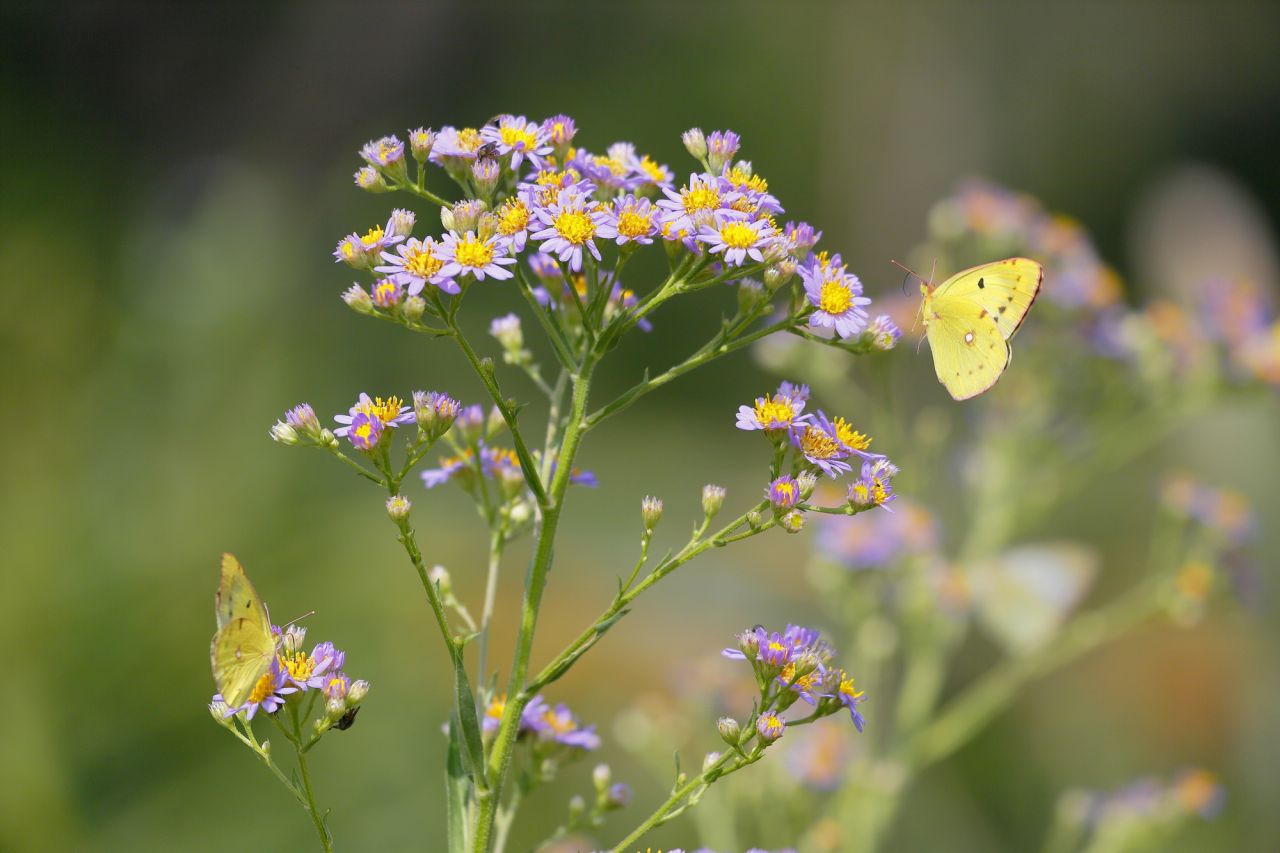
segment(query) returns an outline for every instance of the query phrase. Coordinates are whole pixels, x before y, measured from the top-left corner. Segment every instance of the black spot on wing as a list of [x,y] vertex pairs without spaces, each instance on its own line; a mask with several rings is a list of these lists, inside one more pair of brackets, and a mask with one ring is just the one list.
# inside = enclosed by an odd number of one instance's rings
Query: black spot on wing
[[978,289],[984,289],[985,285],[984,278],[980,277],[977,283]]

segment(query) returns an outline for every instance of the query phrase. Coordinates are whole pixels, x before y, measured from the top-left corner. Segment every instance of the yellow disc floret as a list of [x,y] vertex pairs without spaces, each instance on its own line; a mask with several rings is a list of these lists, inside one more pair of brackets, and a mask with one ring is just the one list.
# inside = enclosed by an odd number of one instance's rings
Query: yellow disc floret
[[779,394],[774,396],[767,395],[756,400],[754,411],[757,422],[766,427],[788,426],[796,416],[797,412],[792,398]]
[[731,248],[747,249],[753,246],[758,238],[756,230],[750,225],[741,221],[733,220],[721,227],[719,234],[725,245]]
[[566,210],[556,215],[553,221],[553,225],[560,236],[570,243],[576,245],[581,245],[595,236],[595,225],[586,213],[582,211]]
[[493,261],[494,255],[494,250],[486,240],[485,242],[469,232],[454,245],[454,257],[457,263],[463,267],[483,269]]
[[833,315],[840,315],[848,311],[853,304],[853,295],[849,287],[842,279],[828,279],[823,282],[820,292],[818,308],[825,313]]

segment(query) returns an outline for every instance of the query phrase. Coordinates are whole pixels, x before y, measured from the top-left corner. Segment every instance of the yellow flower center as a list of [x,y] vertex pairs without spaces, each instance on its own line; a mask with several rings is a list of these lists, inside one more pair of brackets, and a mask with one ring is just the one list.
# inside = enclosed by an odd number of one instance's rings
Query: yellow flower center
[[444,263],[442,259],[435,257],[432,250],[432,243],[423,243],[419,248],[411,249],[405,256],[403,267],[406,271],[416,276],[424,278],[431,278],[441,269]]
[[396,284],[389,280],[384,280],[375,287],[374,297],[383,301],[388,301],[395,297],[396,289]]
[[735,167],[727,172],[725,176],[734,187],[740,188],[744,187],[755,192],[766,192],[768,185],[767,180],[761,176],[753,174],[742,169]]
[[381,226],[375,225],[364,234],[361,239],[365,246],[372,246],[378,243],[384,237],[384,232]]
[[1185,565],[1178,573],[1175,580],[1175,585],[1179,594],[1185,598],[1195,601],[1204,601],[1212,587],[1213,579],[1212,570],[1206,564],[1199,562],[1192,562]]
[[516,199],[509,199],[498,211],[498,230],[502,235],[507,236],[514,234],[526,228],[530,218],[530,212],[522,200]]
[[752,247],[758,238],[755,229],[743,222],[734,220],[727,223],[720,229],[720,236],[723,242],[731,248],[745,249]]
[[873,478],[871,491],[874,502],[877,506],[884,504],[888,498],[888,492],[883,480],[878,478]]
[[795,501],[797,494],[796,483],[789,481],[778,483],[774,490],[781,501],[789,503]]
[[855,503],[859,505],[866,505],[872,503],[870,493],[870,489],[868,485],[861,481],[853,483],[852,490],[852,498]]
[[351,258],[355,256],[355,247],[349,239],[348,241],[344,241],[341,247],[341,251],[344,257]]
[[786,645],[777,641],[771,641],[768,646],[768,650],[773,653],[783,653],[788,651],[790,649]]
[[595,227],[591,219],[584,211],[563,211],[554,218],[553,224],[559,235],[574,245],[581,245],[595,236]]
[[837,439],[829,435],[824,431],[810,425],[805,427],[800,441],[801,449],[805,455],[814,458],[823,459],[834,458],[840,454],[840,444]]
[[[832,258],[828,252],[824,250],[816,254],[820,269],[826,272],[830,272],[832,268]],[[838,271],[843,272],[845,265],[841,265]]]
[[326,695],[331,698],[340,698],[345,697],[347,690],[346,684],[341,677],[333,677],[328,682],[323,689]]
[[859,691],[855,689],[854,679],[842,673],[842,677],[840,682],[839,691],[842,695],[855,699],[863,696],[864,691]]
[[666,174],[662,166],[647,155],[644,155],[640,162],[640,169],[650,178],[655,182],[661,182],[666,178]]
[[646,216],[638,213],[632,205],[627,205],[618,216],[617,229],[620,235],[629,238],[635,238],[647,235],[652,228],[652,212]]
[[792,685],[792,689],[798,692],[806,692],[811,690],[817,685],[817,672],[815,671],[803,676],[796,678],[795,673],[795,664],[793,662],[787,664],[780,675],[781,680],[786,683]]
[[555,122],[550,129],[549,135],[552,141],[557,144],[562,144],[565,140],[567,133],[566,125],[562,122]]
[[688,214],[706,210],[714,210],[720,206],[720,195],[717,189],[704,185],[697,185],[692,188],[682,188],[681,197],[684,211]]
[[455,260],[462,266],[472,268],[483,268],[491,263],[494,257],[494,250],[487,242],[479,239],[473,235],[469,234],[455,245]]
[[269,672],[260,677],[246,700],[250,703],[260,703],[273,693],[274,683],[274,678],[271,672]]
[[833,421],[837,436],[847,446],[855,450],[866,450],[871,443],[872,439],[856,430],[842,417],[837,417]]
[[820,292],[818,308],[822,311],[832,315],[839,315],[849,310],[853,303],[853,296],[848,286],[841,279],[828,279],[823,282]]
[[674,240],[683,239],[688,233],[686,229],[681,228],[677,229],[673,228],[673,223],[669,221],[662,224],[661,233],[664,239],[669,240]]
[[386,141],[381,141],[379,144],[379,158],[382,160],[388,160],[395,152],[395,146]]
[[789,424],[794,418],[796,414],[794,403],[789,397],[780,394],[773,396],[767,395],[757,400],[754,409],[755,414],[759,423],[767,426],[771,424],[780,425]]
[[543,720],[556,734],[563,734],[575,731],[577,726],[573,719],[567,714],[559,714],[553,710],[549,710],[544,713]]
[[606,168],[616,177],[621,177],[625,176],[628,170],[627,164],[620,160],[603,155],[597,155],[592,158],[593,162],[596,166]]
[[501,697],[495,697],[488,705],[485,712],[485,716],[490,719],[501,720],[505,710],[505,696]]
[[514,147],[522,143],[526,149],[533,149],[536,145],[536,135],[525,128],[514,126],[504,126],[500,128],[500,136],[503,143],[509,146]]
[[475,152],[481,145],[483,141],[478,130],[474,128],[464,128],[458,131],[457,137],[458,147],[464,151],[469,152]]
[[363,403],[357,406],[357,412],[365,414],[371,417],[376,417],[385,424],[395,419],[399,414],[402,407],[402,402],[397,396],[390,396],[385,401],[380,396],[367,403]]

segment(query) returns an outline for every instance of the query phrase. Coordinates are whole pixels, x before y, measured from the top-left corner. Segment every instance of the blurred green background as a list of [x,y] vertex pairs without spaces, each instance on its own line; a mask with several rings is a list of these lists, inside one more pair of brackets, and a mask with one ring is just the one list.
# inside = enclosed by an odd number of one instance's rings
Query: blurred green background
[[[4,682],[0,697],[0,849],[17,850],[310,849],[314,839],[294,803],[208,716],[210,612],[220,550],[235,551],[280,620],[314,609],[309,631],[348,649],[348,670],[375,685],[358,727],[320,748],[313,772],[347,849],[432,849],[441,832],[446,662],[377,495],[336,465],[271,444],[266,429],[292,403],[309,400],[323,416],[345,410],[355,395],[438,387],[473,402],[482,392],[453,350],[356,317],[337,299],[350,278],[328,255],[339,236],[381,220],[398,198],[362,195],[350,182],[363,141],[418,125],[478,124],[497,112],[574,115],[588,148],[628,138],[682,175],[691,169],[678,137],[685,127],[734,128],[790,215],[817,223],[874,295],[895,292],[901,277],[886,263],[922,238],[927,207],[967,174],[984,174],[1080,218],[1127,280],[1150,293],[1200,265],[1277,286],[1276,223],[1280,218],[1280,8],[1273,3],[929,4],[908,9],[836,4],[650,2],[631,4],[220,4],[200,10],[152,3],[6,4],[0,20],[0,276],[5,440],[0,445]],[[1026,850],[1035,846],[1060,788],[1109,786],[1195,762],[1223,774],[1231,799],[1221,819],[1197,829],[1189,850],[1274,850],[1280,837],[1275,609],[1255,615],[1225,607],[1193,631],[1155,628],[1044,683],[977,741],[918,785],[891,849]],[[666,497],[670,545],[684,534],[704,482],[722,482],[741,503],[760,486],[758,446],[732,428],[732,409],[775,381],[744,354],[655,394],[591,438],[580,457],[604,485],[570,504],[534,658],[544,660],[603,606],[634,554],[641,494]],[[667,689],[673,662],[714,656],[735,629],[813,617],[796,541],[773,535],[744,551],[718,551],[665,583],[554,691],[606,735],[605,757],[638,789],[633,815],[648,811],[662,787],[612,743],[611,721],[643,692]],[[1142,478],[1176,463],[1246,492],[1263,522],[1257,557],[1266,571],[1280,553],[1278,411],[1274,401],[1205,418],[1127,475]],[[428,560],[449,566],[461,595],[478,600],[485,531],[458,492],[412,493]],[[717,324],[718,307],[700,302],[658,315],[654,334],[629,342],[603,371],[601,398],[692,350]],[[1190,257],[1158,239],[1165,211],[1188,181],[1208,181],[1226,202],[1221,242]],[[588,762],[536,802],[518,834],[531,840],[555,825],[569,791],[587,788]],[[519,301],[500,286],[475,288],[463,314],[476,330]],[[1124,525],[1081,506],[1069,529],[1105,542],[1123,538]],[[524,550],[508,557],[499,614],[516,613]],[[690,842],[679,822],[649,839],[656,846]],[[928,357],[903,349],[919,382],[933,382]],[[715,746],[709,719],[685,762]]]

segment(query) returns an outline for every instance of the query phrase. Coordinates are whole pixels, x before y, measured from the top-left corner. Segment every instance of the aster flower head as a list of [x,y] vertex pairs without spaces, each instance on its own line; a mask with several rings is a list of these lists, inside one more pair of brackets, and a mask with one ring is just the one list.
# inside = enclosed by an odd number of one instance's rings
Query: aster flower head
[[478,159],[471,164],[472,180],[478,193],[486,199],[491,198],[493,192],[496,187],[501,176],[501,167],[498,161],[490,159]]
[[452,232],[445,235],[439,253],[444,263],[438,274],[451,279],[456,276],[469,275],[480,281],[488,277],[500,280],[510,279],[515,274],[504,267],[517,263],[516,258],[506,256],[508,244],[498,237],[480,238],[472,231],[467,231],[462,237]]
[[[784,381],[776,394],[763,396],[756,399],[753,406],[740,406],[737,416],[737,428],[745,430],[783,430],[808,421],[808,416],[803,414],[808,391],[807,386],[794,386]],[[798,393],[802,389],[804,393]]]
[[353,175],[353,181],[357,187],[368,192],[385,192],[391,189],[385,182],[380,172],[372,166],[367,165],[358,169]]
[[792,509],[801,498],[800,488],[796,480],[787,475],[782,475],[773,481],[767,489],[768,498],[775,511],[780,512]]
[[881,314],[875,317],[867,328],[867,333],[870,337],[871,348],[882,352],[892,350],[897,344],[902,334],[901,330],[888,315]]
[[403,167],[404,159],[404,143],[392,134],[367,143],[360,150],[360,155],[369,165],[382,170],[392,171],[399,167]]
[[542,241],[540,251],[556,256],[560,262],[567,262],[571,270],[576,272],[582,269],[584,249],[598,261],[602,259],[594,238],[613,238],[618,235],[606,208],[589,202],[582,193],[573,188],[559,191],[554,203],[537,211],[537,216],[544,227],[530,235],[533,239]]
[[361,393],[355,405],[350,408],[348,415],[338,415],[333,419],[341,426],[333,431],[336,436],[346,436],[357,449],[369,451],[377,445],[386,429],[412,422],[414,418],[410,407],[402,405],[398,397],[380,398],[370,398],[366,393]]
[[721,172],[728,163],[729,164],[740,148],[741,142],[740,136],[731,130],[717,131],[713,132],[706,137],[707,159],[708,165],[713,172]]
[[677,190],[666,188],[662,189],[667,198],[657,201],[658,207],[662,209],[661,222],[673,231],[683,231],[693,235],[704,224],[710,224],[725,215],[731,204],[740,197],[740,193],[726,190],[726,183],[714,175],[693,173],[686,185]]
[[290,683],[301,690],[323,688],[328,679],[326,675],[339,671],[345,661],[345,653],[339,650],[330,642],[323,642],[314,647],[310,654],[299,651],[281,661]]
[[[405,211],[395,210],[385,226],[374,225],[363,235],[353,233],[343,238],[337,245],[333,254],[336,262],[343,262],[357,268],[368,267],[384,249],[401,242],[408,233],[408,228],[402,232]],[[412,214],[408,214],[410,230],[413,223]]]
[[476,158],[476,152],[483,143],[480,131],[474,128],[466,128],[458,129],[451,126],[444,126],[439,131],[428,159],[445,169],[456,180],[464,182],[469,174],[470,165]]
[[421,127],[409,131],[408,139],[412,155],[419,164],[427,160],[434,146],[436,139],[436,133],[429,129]]
[[686,149],[695,159],[700,160],[705,159],[708,153],[708,143],[705,135],[701,129],[695,127],[685,131],[682,135],[682,141]]
[[806,222],[787,222],[782,231],[783,238],[789,247],[793,256],[797,259],[805,258],[822,237],[822,233]]
[[522,715],[522,727],[527,723],[528,728],[542,740],[555,742],[562,745],[585,750],[594,750],[600,746],[600,739],[592,726],[582,727],[573,713],[563,703],[552,708],[538,695],[528,703]]
[[511,170],[518,170],[522,162],[527,158],[535,170],[543,167],[543,158],[552,153],[552,147],[548,142],[548,134],[546,128],[528,120],[523,116],[508,115],[499,116],[495,123],[485,125],[480,132],[482,141],[496,143],[499,157],[508,159]]
[[461,403],[442,392],[430,391],[432,392],[416,391],[412,395],[414,415],[419,426],[431,441],[438,438],[448,431],[461,411]]
[[304,403],[293,407],[285,414],[285,422],[299,434],[315,439],[320,439],[323,429],[313,408],[310,404]]
[[528,257],[529,266],[534,275],[541,280],[547,281],[552,280],[562,280],[563,276],[560,265],[553,256],[540,252],[532,252]]
[[544,138],[552,147],[557,157],[563,159],[576,135],[577,129],[574,120],[568,115],[560,114],[544,120],[541,127]]
[[527,192],[520,192],[503,201],[494,212],[496,219],[496,232],[498,236],[508,241],[510,253],[517,254],[525,249],[529,227],[533,220],[533,211]]
[[611,214],[611,220],[616,232],[616,243],[620,246],[630,243],[641,245],[650,245],[658,231],[657,212],[648,198],[639,198],[634,195],[626,195],[614,199]]
[[865,700],[864,692],[856,689],[854,678],[840,669],[834,696],[842,706],[849,711],[852,722],[860,733],[864,730],[865,719],[858,709],[858,705]]
[[726,266],[743,266],[748,258],[758,263],[764,263],[763,249],[774,239],[773,229],[766,220],[749,221],[743,218],[727,216],[719,220],[703,225],[698,232],[698,239],[707,244],[709,253],[722,255]]
[[418,295],[429,282],[448,294],[460,293],[460,287],[452,278],[441,273],[446,263],[441,245],[429,237],[425,240],[409,239],[395,248],[397,253],[383,252],[381,256],[388,264],[375,267],[375,271],[383,273],[405,287],[409,295]]
[[779,739],[784,733],[786,726],[785,720],[773,712],[766,712],[757,717],[756,728],[761,740],[767,743],[771,743]]
[[371,297],[374,305],[385,310],[393,308],[401,302],[404,296],[403,288],[399,282],[391,277],[378,280],[371,290]]
[[866,509],[879,506],[887,507],[895,498],[892,486],[892,479],[898,472],[898,468],[885,457],[876,457],[863,462],[859,479],[850,485],[847,498],[852,507],[859,509]]
[[809,320],[810,327],[831,328],[842,338],[849,338],[860,334],[867,324],[868,314],[864,307],[872,301],[862,295],[862,284],[856,276],[848,273],[836,256],[824,263],[818,256],[812,256],[812,260],[799,268],[807,299],[815,309]]
[[819,410],[809,419],[803,423],[794,423],[789,432],[792,445],[797,448],[807,461],[816,466],[829,477],[836,477],[851,470],[851,466],[845,461],[853,451],[841,439],[834,424]]
[[441,457],[439,467],[421,471],[419,475],[423,482],[425,488],[431,489],[448,482],[453,479],[463,477],[472,470],[470,461],[474,455],[474,450],[466,448],[459,454],[452,457]]

